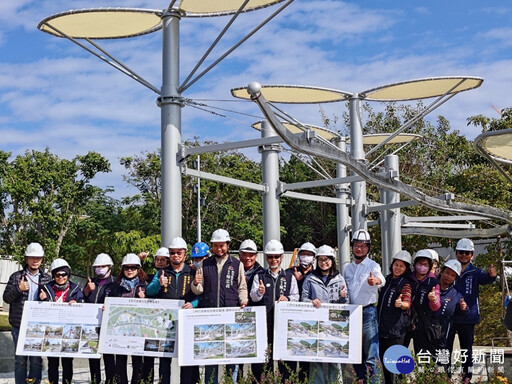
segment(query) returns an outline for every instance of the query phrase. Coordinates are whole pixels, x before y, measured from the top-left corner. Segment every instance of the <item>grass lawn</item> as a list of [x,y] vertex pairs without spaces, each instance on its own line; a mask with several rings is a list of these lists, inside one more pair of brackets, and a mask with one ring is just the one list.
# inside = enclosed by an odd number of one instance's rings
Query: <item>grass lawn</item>
[[11,330],[11,326],[8,321],[8,316],[6,315],[0,315],[0,331],[9,331]]

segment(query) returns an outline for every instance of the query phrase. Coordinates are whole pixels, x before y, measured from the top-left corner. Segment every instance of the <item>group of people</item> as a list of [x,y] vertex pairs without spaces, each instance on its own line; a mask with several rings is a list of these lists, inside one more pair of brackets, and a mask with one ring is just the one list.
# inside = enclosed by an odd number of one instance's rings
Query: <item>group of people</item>
[[[325,244],[317,248],[309,242],[302,244],[297,253],[298,265],[287,268],[282,267],[284,252],[283,245],[277,240],[268,241],[263,251],[268,267],[264,268],[257,261],[257,248],[255,242],[249,239],[242,242],[238,251],[238,259],[229,253],[231,238],[225,229],[217,229],[211,236],[211,249],[206,243],[197,243],[192,247],[191,262],[186,264],[188,244],[181,237],[173,238],[168,247],[160,248],[154,256],[155,275],[146,275],[141,262],[148,254],[128,254],[122,259],[120,274],[113,276],[113,260],[105,253],[98,254],[93,264],[95,275],[82,289],[70,280],[71,270],[67,262],[59,258],[52,262],[49,275],[42,268],[44,249],[38,242],[29,244],[25,253],[25,268],[11,275],[4,293],[4,301],[10,304],[9,319],[15,346],[18,338],[24,302],[28,300],[42,300],[58,302],[104,303],[106,297],[153,298],[184,300],[183,309],[198,308],[266,306],[268,345],[273,343],[275,302],[296,301],[311,302],[317,309],[324,303],[348,303],[362,306],[362,364],[353,364],[359,383],[379,382],[378,360],[383,361],[386,350],[393,345],[409,346],[412,338],[415,353],[434,353],[440,349],[452,350],[454,337],[458,332],[461,348],[467,350],[469,356],[463,366],[465,383],[471,382],[473,328],[480,320],[478,301],[478,285],[491,283],[497,278],[493,266],[486,272],[472,265],[474,246],[470,239],[461,239],[456,245],[456,259],[446,261],[440,268],[438,254],[432,250],[419,250],[414,257],[404,249],[393,256],[389,274],[384,276],[378,263],[370,259],[371,241],[369,233],[362,229],[354,231],[352,239],[353,262],[347,265],[343,274],[337,269],[335,249]],[[341,372],[338,364],[299,362],[298,379],[309,378],[309,382],[321,384],[341,382]],[[41,380],[42,360],[36,356],[29,357],[16,355],[15,360],[15,384],[25,384],[29,378],[36,384]],[[106,384],[128,384],[127,355],[103,354]],[[132,370],[131,383],[154,382],[154,357],[132,355]],[[58,384],[60,363],[62,365],[62,384],[71,383],[73,372],[73,358],[48,357],[48,379],[51,384]],[[160,357],[158,374],[159,382],[169,384],[171,375],[171,358]],[[198,383],[199,367],[185,366],[180,368],[181,383]],[[89,359],[91,383],[101,383],[100,359]],[[205,383],[218,384],[218,366],[205,366]],[[278,360],[278,371],[286,380],[295,366]],[[258,383],[265,368],[265,364],[251,364],[251,372]],[[243,372],[236,365],[225,367],[235,380]],[[394,375],[383,367],[384,383],[394,383]]]

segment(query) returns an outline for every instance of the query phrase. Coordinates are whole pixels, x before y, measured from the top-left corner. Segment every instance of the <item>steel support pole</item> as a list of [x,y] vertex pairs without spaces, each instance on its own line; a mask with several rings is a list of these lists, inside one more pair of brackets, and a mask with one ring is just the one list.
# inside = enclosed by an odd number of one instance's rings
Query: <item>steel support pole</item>
[[[365,155],[363,147],[363,140],[361,106],[361,99],[358,94],[354,94],[349,100],[350,126],[350,152],[353,158],[362,162],[365,162]],[[353,204],[351,212],[352,226],[352,231],[355,231],[359,229],[367,229],[366,216],[365,210],[366,204],[366,183],[365,181],[351,183],[351,193],[353,201]]]
[[[349,219],[348,208],[346,204],[336,204],[337,220],[337,233],[338,255],[338,264],[341,272],[343,273],[346,266],[351,261],[349,227]],[[348,183],[341,184],[337,184],[335,188],[337,198],[344,199],[348,199],[349,195],[349,190],[350,188]],[[347,167],[337,162],[336,167],[336,178],[343,178],[347,176]],[[340,138],[336,143],[339,149],[346,152],[346,142],[345,138]]]
[[[281,146],[277,144],[260,146],[259,150],[262,156],[262,184],[267,187],[267,191],[263,193],[262,197],[263,201],[263,247],[269,241],[273,239],[280,240],[280,212],[279,199],[277,193],[277,186],[279,178],[279,153],[281,150]],[[263,120],[261,127],[261,134],[263,138],[269,137],[277,135],[268,121]]]
[[[202,237],[201,228],[201,192],[200,187],[201,183],[200,182],[201,178],[199,176],[197,179],[197,242],[201,242]],[[200,171],[200,155],[197,155],[197,169],[199,173]]]
[[178,160],[178,149],[181,144],[181,109],[183,105],[181,101],[181,95],[178,91],[179,85],[179,27],[180,17],[178,13],[173,11],[167,11],[162,18],[163,23],[162,62],[162,83],[161,96],[158,101],[161,109],[161,228],[161,242],[162,246],[168,246],[172,238],[182,234],[182,183],[180,167]]
[[[402,249],[401,238],[401,225],[400,208],[387,210],[382,212],[381,228],[382,248],[382,269],[387,273],[391,264],[391,260],[394,255]],[[399,160],[397,155],[386,155],[385,162],[386,172],[394,178],[398,179],[399,175]],[[400,202],[400,196],[398,193],[387,190],[383,190],[382,193],[385,200],[384,204],[392,204]]]

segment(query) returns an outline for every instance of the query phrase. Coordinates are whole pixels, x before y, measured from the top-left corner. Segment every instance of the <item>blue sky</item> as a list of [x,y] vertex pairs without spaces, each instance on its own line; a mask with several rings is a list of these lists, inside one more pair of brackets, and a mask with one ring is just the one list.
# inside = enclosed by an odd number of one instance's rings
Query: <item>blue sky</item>
[[[202,140],[232,141],[259,137],[259,133],[249,127],[262,116],[254,103],[233,100],[228,90],[256,81],[266,84],[302,84],[357,92],[391,83],[432,76],[469,75],[485,78],[479,89],[459,94],[429,116],[432,121],[440,113],[449,119],[453,128],[463,131],[471,140],[479,133],[475,127],[466,127],[466,117],[477,114],[498,117],[491,105],[501,108],[512,106],[512,4],[508,1],[431,1],[426,5],[418,2],[399,0],[342,1],[338,0],[296,0],[290,6],[208,74],[184,93],[184,97],[200,100],[207,104],[241,113],[219,111],[228,117],[221,117],[190,107],[183,108],[182,127],[183,138],[190,139],[197,136]],[[71,9],[114,6],[162,9],[169,5],[167,0],[80,1],[58,0],[1,0],[0,5],[0,148],[15,155],[29,149],[42,150],[46,147],[60,156],[70,158],[93,149],[108,157],[114,171],[95,180],[99,186],[114,185],[118,197],[134,192],[122,182],[123,170],[117,159],[144,151],[153,151],[160,146],[160,112],[155,102],[157,95],[70,42],[38,31],[36,26],[45,17]],[[99,42],[114,55],[159,88],[161,83],[161,32],[141,37]],[[182,19],[180,26],[182,80],[187,75],[229,18]],[[241,15],[214,52],[215,58],[276,8],[270,8]],[[286,108],[304,123],[322,124],[318,105]],[[340,115],[346,109],[343,103],[324,105],[327,115]],[[255,150],[247,152],[252,157],[258,157]]]

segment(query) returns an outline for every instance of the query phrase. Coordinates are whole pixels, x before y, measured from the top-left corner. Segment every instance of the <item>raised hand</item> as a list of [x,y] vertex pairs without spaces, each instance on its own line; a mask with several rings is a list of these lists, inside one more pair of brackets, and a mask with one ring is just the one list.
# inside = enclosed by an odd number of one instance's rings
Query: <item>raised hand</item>
[[143,292],[141,287],[140,286],[137,294],[137,296],[140,298],[144,298],[146,297],[145,292]]
[[262,295],[265,293],[265,286],[262,279],[261,281],[260,279],[259,284],[258,292]]
[[374,277],[372,272],[370,272],[369,277],[367,281],[370,286],[373,286],[377,284],[377,278]]
[[46,300],[47,296],[45,292],[42,290],[41,290],[39,295],[39,299],[42,301]]
[[201,268],[199,269],[197,269],[193,283],[196,286],[203,283],[203,279],[202,270]]
[[24,275],[23,276],[22,274],[21,279],[19,286],[19,290],[23,292],[24,291],[28,291],[29,289],[29,284]]
[[395,302],[395,307],[397,308],[401,308],[402,306],[402,294],[400,294]]
[[166,271],[162,270],[159,278],[159,282],[161,286],[167,287],[168,283],[168,277],[165,276],[165,272]]
[[436,302],[437,300],[437,298],[435,292],[435,286],[434,286],[431,291],[430,291],[428,295],[428,299],[433,302]]
[[497,276],[497,273],[495,268],[493,264],[491,264],[489,268],[489,275],[494,278],[495,277]]
[[347,297],[347,290],[345,285],[343,285],[340,291],[340,297],[344,297],[343,298]]

